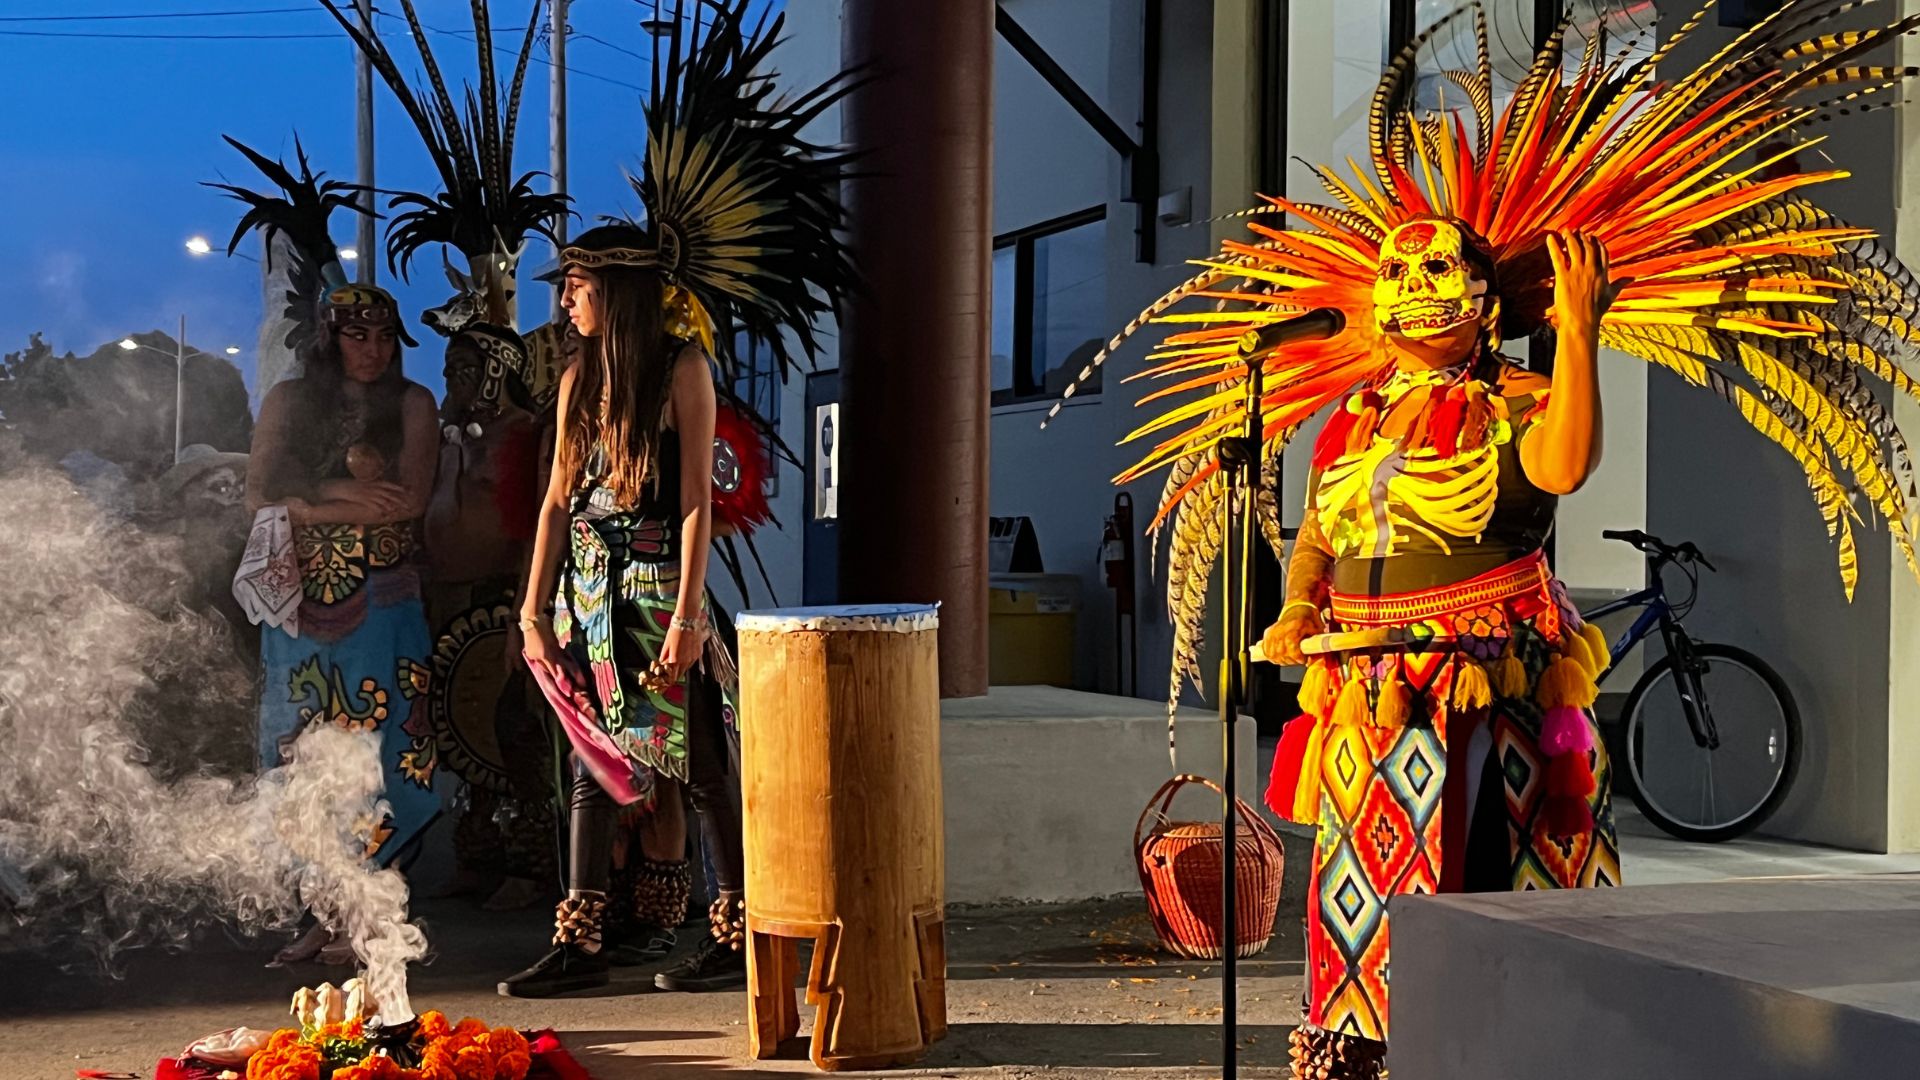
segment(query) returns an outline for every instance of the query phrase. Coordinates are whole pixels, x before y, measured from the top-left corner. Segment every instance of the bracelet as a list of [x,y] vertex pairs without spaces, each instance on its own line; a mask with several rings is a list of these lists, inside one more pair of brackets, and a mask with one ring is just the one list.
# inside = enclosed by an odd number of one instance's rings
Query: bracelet
[[1297,607],[1305,607],[1319,613],[1319,604],[1313,600],[1305,599],[1295,599],[1284,604],[1278,617],[1284,619],[1289,612]]
[[522,614],[517,625],[522,632],[532,631],[541,625],[546,619],[545,615],[531,616]]
[[670,628],[704,634],[707,630],[707,619],[703,616],[692,619],[684,618],[678,615],[673,615],[670,622]]

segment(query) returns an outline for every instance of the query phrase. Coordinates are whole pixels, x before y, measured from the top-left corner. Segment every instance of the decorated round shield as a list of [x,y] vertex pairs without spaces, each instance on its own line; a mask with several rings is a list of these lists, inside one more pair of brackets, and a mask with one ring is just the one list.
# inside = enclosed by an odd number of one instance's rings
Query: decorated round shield
[[515,615],[506,604],[477,607],[452,620],[436,641],[431,660],[431,682],[427,701],[429,722],[443,764],[475,787],[508,793],[508,771],[500,743],[498,715],[509,680],[506,650]]

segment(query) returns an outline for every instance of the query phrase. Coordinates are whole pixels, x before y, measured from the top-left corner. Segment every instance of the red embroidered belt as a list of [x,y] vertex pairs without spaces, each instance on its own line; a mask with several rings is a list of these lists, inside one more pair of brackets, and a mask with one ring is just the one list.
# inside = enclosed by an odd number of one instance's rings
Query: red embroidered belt
[[1330,613],[1335,623],[1345,628],[1404,626],[1485,605],[1498,604],[1520,597],[1537,598],[1545,608],[1552,609],[1551,574],[1543,553],[1536,552],[1468,580],[1427,590],[1374,596],[1332,593],[1329,598]]

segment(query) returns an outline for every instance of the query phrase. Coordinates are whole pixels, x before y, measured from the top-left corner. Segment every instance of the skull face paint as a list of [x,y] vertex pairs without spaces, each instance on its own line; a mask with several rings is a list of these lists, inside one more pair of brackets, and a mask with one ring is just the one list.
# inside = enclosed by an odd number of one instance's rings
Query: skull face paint
[[1433,336],[1478,319],[1484,311],[1489,283],[1475,274],[1465,259],[1465,236],[1454,223],[1438,220],[1422,220],[1404,224],[1393,230],[1383,242],[1373,296],[1377,324],[1382,331],[1413,339]]

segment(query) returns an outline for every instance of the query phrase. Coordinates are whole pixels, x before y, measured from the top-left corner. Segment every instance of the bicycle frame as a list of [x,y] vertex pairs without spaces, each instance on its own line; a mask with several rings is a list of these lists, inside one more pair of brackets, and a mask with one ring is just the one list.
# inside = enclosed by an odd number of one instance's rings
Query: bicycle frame
[[1652,632],[1655,626],[1667,620],[1671,610],[1666,603],[1663,586],[1656,584],[1624,597],[1610,601],[1582,615],[1583,621],[1591,622],[1601,617],[1634,607],[1645,608],[1622,636],[1610,646],[1609,667],[1601,676],[1602,682],[1629,651]]
[[1667,601],[1661,573],[1665,559],[1649,559],[1650,585],[1635,593],[1610,601],[1582,614],[1582,619],[1589,622],[1604,616],[1635,607],[1644,608],[1629,628],[1609,649],[1609,665],[1598,681],[1603,681],[1631,649],[1658,629],[1675,667],[1675,675],[1685,716],[1697,745],[1710,750],[1719,748],[1720,740],[1700,683],[1701,667],[1694,655],[1692,640],[1673,616],[1671,606]]

